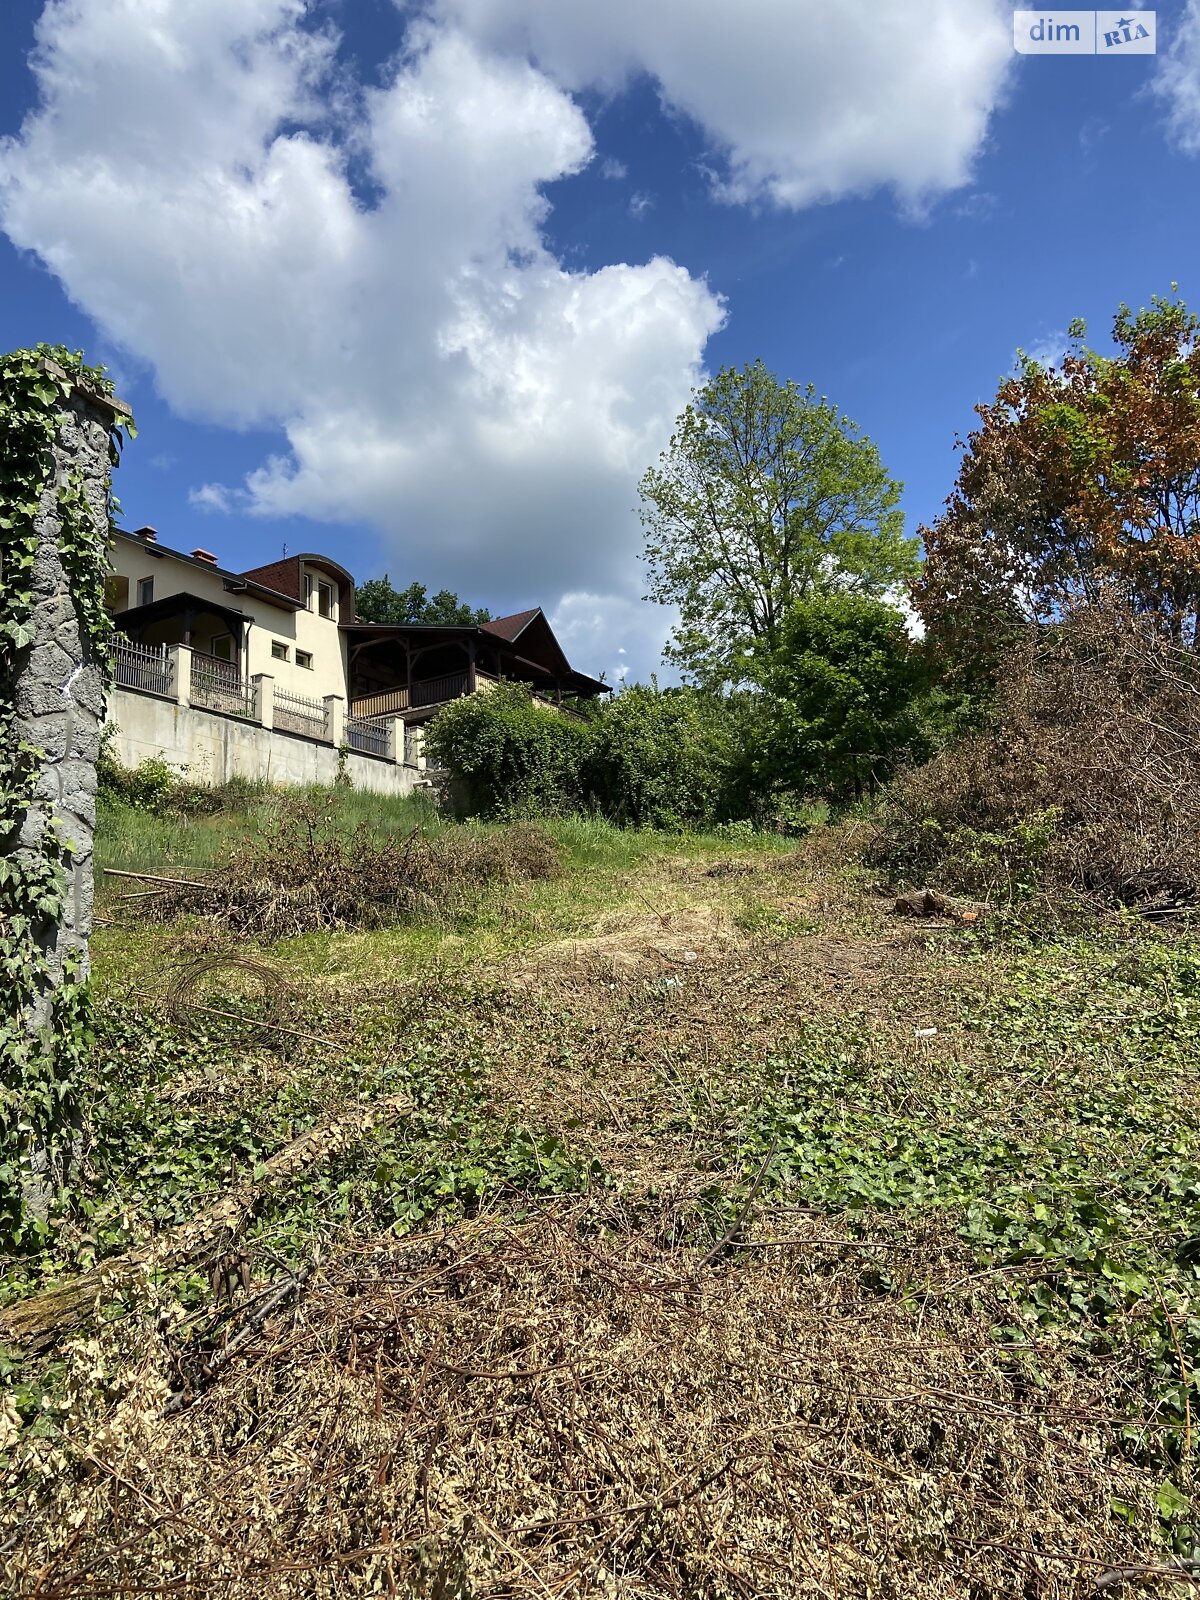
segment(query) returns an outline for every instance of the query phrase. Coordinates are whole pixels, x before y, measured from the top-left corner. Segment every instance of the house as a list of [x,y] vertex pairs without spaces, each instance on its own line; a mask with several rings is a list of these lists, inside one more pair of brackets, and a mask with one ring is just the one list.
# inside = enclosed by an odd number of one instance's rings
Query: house
[[[222,566],[209,550],[177,551],[161,543],[154,528],[115,532],[107,599],[119,637],[115,655],[116,698],[132,695],[172,702],[176,712],[168,731],[161,709],[125,702],[117,719],[119,755],[131,765],[151,752],[194,770],[198,762],[215,782],[238,770],[243,776],[293,776],[295,781],[320,781],[327,762],[317,753],[277,744],[276,734],[350,752],[369,763],[356,777],[365,787],[404,788],[413,776],[384,780],[371,761],[422,769],[422,726],[444,704],[507,680],[525,683],[538,699],[570,715],[575,703],[609,692],[608,685],[572,668],[540,607],[471,626],[394,626],[360,622],[355,615],[353,577],[341,564],[319,553],[302,553],[242,571]],[[221,718],[240,727],[195,722],[196,715]]]

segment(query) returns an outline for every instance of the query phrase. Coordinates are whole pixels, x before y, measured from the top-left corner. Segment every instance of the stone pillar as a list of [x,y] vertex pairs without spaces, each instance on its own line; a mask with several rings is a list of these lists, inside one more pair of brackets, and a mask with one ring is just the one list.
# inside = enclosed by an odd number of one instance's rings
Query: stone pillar
[[264,729],[271,730],[274,725],[274,674],[255,674],[251,680],[253,695],[253,713],[255,718]]
[[387,735],[386,755],[388,760],[398,764],[403,762],[405,746],[405,725],[400,719],[392,718],[386,723]]
[[[18,1019],[36,1055],[67,1063],[71,1055],[58,1049],[55,1031],[56,1005],[68,987],[86,980],[93,904],[93,851],[97,761],[106,707],[104,674],[80,623],[60,548],[59,489],[77,474],[81,482],[86,515],[100,541],[107,540],[110,430],[115,415],[127,415],[125,407],[77,389],[66,405],[53,450],[53,468],[35,520],[37,547],[31,577],[33,637],[15,662],[14,738],[39,752],[34,796],[18,830],[12,857],[31,866],[45,858],[51,839],[67,843],[67,891],[60,919],[45,921],[37,933],[45,966],[33,996]],[[45,1216],[56,1185],[64,1179],[71,1155],[70,1127],[79,1127],[71,1082],[62,1084],[65,1127],[56,1130],[59,1158],[52,1171],[47,1130],[37,1126],[24,1153],[24,1202],[31,1214]]]
[[405,747],[403,754],[406,761],[420,771],[425,771],[427,766],[424,750],[424,725],[419,724],[406,731]]
[[346,700],[344,696],[336,695],[323,696],[325,709],[325,739],[338,749],[345,743]]
[[191,671],[192,651],[190,647],[185,645],[171,646],[168,653],[172,663],[172,676],[175,698],[180,707],[188,708],[191,703]]

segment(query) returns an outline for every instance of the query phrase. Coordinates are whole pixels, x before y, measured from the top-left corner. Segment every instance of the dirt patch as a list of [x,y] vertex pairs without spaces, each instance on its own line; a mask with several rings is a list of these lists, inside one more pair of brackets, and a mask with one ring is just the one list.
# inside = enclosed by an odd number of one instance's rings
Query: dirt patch
[[647,972],[666,975],[696,964],[701,958],[714,959],[742,941],[729,915],[718,906],[700,905],[658,913],[624,914],[619,925],[605,928],[589,936],[554,942],[539,949],[527,964],[534,970],[576,966],[611,976]]

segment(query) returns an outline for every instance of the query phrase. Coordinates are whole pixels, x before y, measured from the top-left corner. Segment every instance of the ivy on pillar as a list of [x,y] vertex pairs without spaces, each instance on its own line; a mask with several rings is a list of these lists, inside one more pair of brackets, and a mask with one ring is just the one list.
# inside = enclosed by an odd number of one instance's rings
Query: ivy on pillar
[[0,995],[0,1248],[18,1248],[45,1234],[56,1199],[69,1183],[81,1125],[81,1080],[87,1033],[88,942],[92,916],[92,864],[97,760],[110,674],[110,624],[104,603],[110,529],[110,469],[117,462],[123,430],[133,433],[130,411],[115,399],[104,373],[63,349],[41,346],[0,358]]

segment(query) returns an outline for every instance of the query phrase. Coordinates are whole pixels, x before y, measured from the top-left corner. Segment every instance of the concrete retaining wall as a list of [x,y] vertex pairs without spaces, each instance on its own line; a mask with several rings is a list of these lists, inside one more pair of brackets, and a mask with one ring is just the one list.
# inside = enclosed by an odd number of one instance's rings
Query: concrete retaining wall
[[[110,749],[123,766],[134,767],[149,758],[160,758],[195,781],[218,786],[234,776],[286,786],[332,785],[339,772],[339,752],[334,746],[211,711],[179,705],[177,701],[118,687],[109,694],[108,722],[117,728]],[[425,776],[412,766],[351,751],[345,755],[344,771],[356,789],[374,793],[403,795]]]

